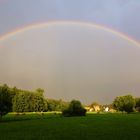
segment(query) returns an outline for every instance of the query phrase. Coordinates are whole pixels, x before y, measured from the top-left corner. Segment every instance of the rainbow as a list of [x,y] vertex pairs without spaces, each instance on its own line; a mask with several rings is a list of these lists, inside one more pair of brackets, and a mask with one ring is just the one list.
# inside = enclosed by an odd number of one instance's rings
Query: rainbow
[[108,32],[109,32],[122,38],[123,39],[124,39],[130,42],[135,45],[140,47],[140,43],[131,37],[123,33],[119,32],[115,30],[99,24],[90,23],[88,22],[72,21],[48,21],[50,22],[39,23],[33,24],[19,28],[13,31],[7,33],[1,36],[0,37],[0,41],[6,40],[7,39],[15,35],[29,30],[32,29],[47,27],[53,25],[68,25],[66,24],[71,25],[79,25],[86,26],[92,28],[93,28],[93,27],[98,29],[101,30]]

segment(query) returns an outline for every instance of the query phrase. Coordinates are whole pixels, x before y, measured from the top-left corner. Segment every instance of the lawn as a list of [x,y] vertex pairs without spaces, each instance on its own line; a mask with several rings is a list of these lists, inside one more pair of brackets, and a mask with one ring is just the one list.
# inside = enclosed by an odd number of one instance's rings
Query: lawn
[[49,113],[45,113],[44,115],[36,114],[30,113],[32,114],[21,115],[9,114],[4,117],[2,122],[0,122],[0,140],[140,140],[140,114],[89,114],[88,113],[86,117],[63,117],[59,114]]

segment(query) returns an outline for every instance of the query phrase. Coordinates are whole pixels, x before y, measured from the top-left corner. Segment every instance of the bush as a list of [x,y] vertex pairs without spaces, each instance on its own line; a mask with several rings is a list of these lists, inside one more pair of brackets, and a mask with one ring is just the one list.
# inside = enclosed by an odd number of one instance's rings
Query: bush
[[82,106],[80,101],[76,100],[72,100],[69,105],[68,108],[62,111],[62,115],[65,116],[70,116],[68,117],[73,116],[85,116],[86,114],[86,108],[85,110],[83,106]]

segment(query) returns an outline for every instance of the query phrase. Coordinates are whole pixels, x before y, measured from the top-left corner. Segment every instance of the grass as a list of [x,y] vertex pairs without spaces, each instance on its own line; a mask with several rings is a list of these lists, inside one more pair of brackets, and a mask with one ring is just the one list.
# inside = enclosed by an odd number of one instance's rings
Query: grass
[[9,114],[4,117],[3,120],[0,124],[0,140],[140,140],[140,114],[89,114],[88,113],[86,117],[63,117],[58,113],[45,113],[44,115],[40,115],[35,113],[29,113],[25,115],[21,115]]

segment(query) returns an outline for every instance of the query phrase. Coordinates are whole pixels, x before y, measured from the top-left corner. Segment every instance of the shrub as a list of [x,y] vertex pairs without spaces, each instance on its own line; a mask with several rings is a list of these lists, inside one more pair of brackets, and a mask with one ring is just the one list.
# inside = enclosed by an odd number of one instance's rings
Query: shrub
[[62,115],[65,116],[85,116],[86,114],[86,108],[85,110],[83,106],[82,106],[80,101],[76,100],[72,100],[69,105],[68,108],[62,111]]

